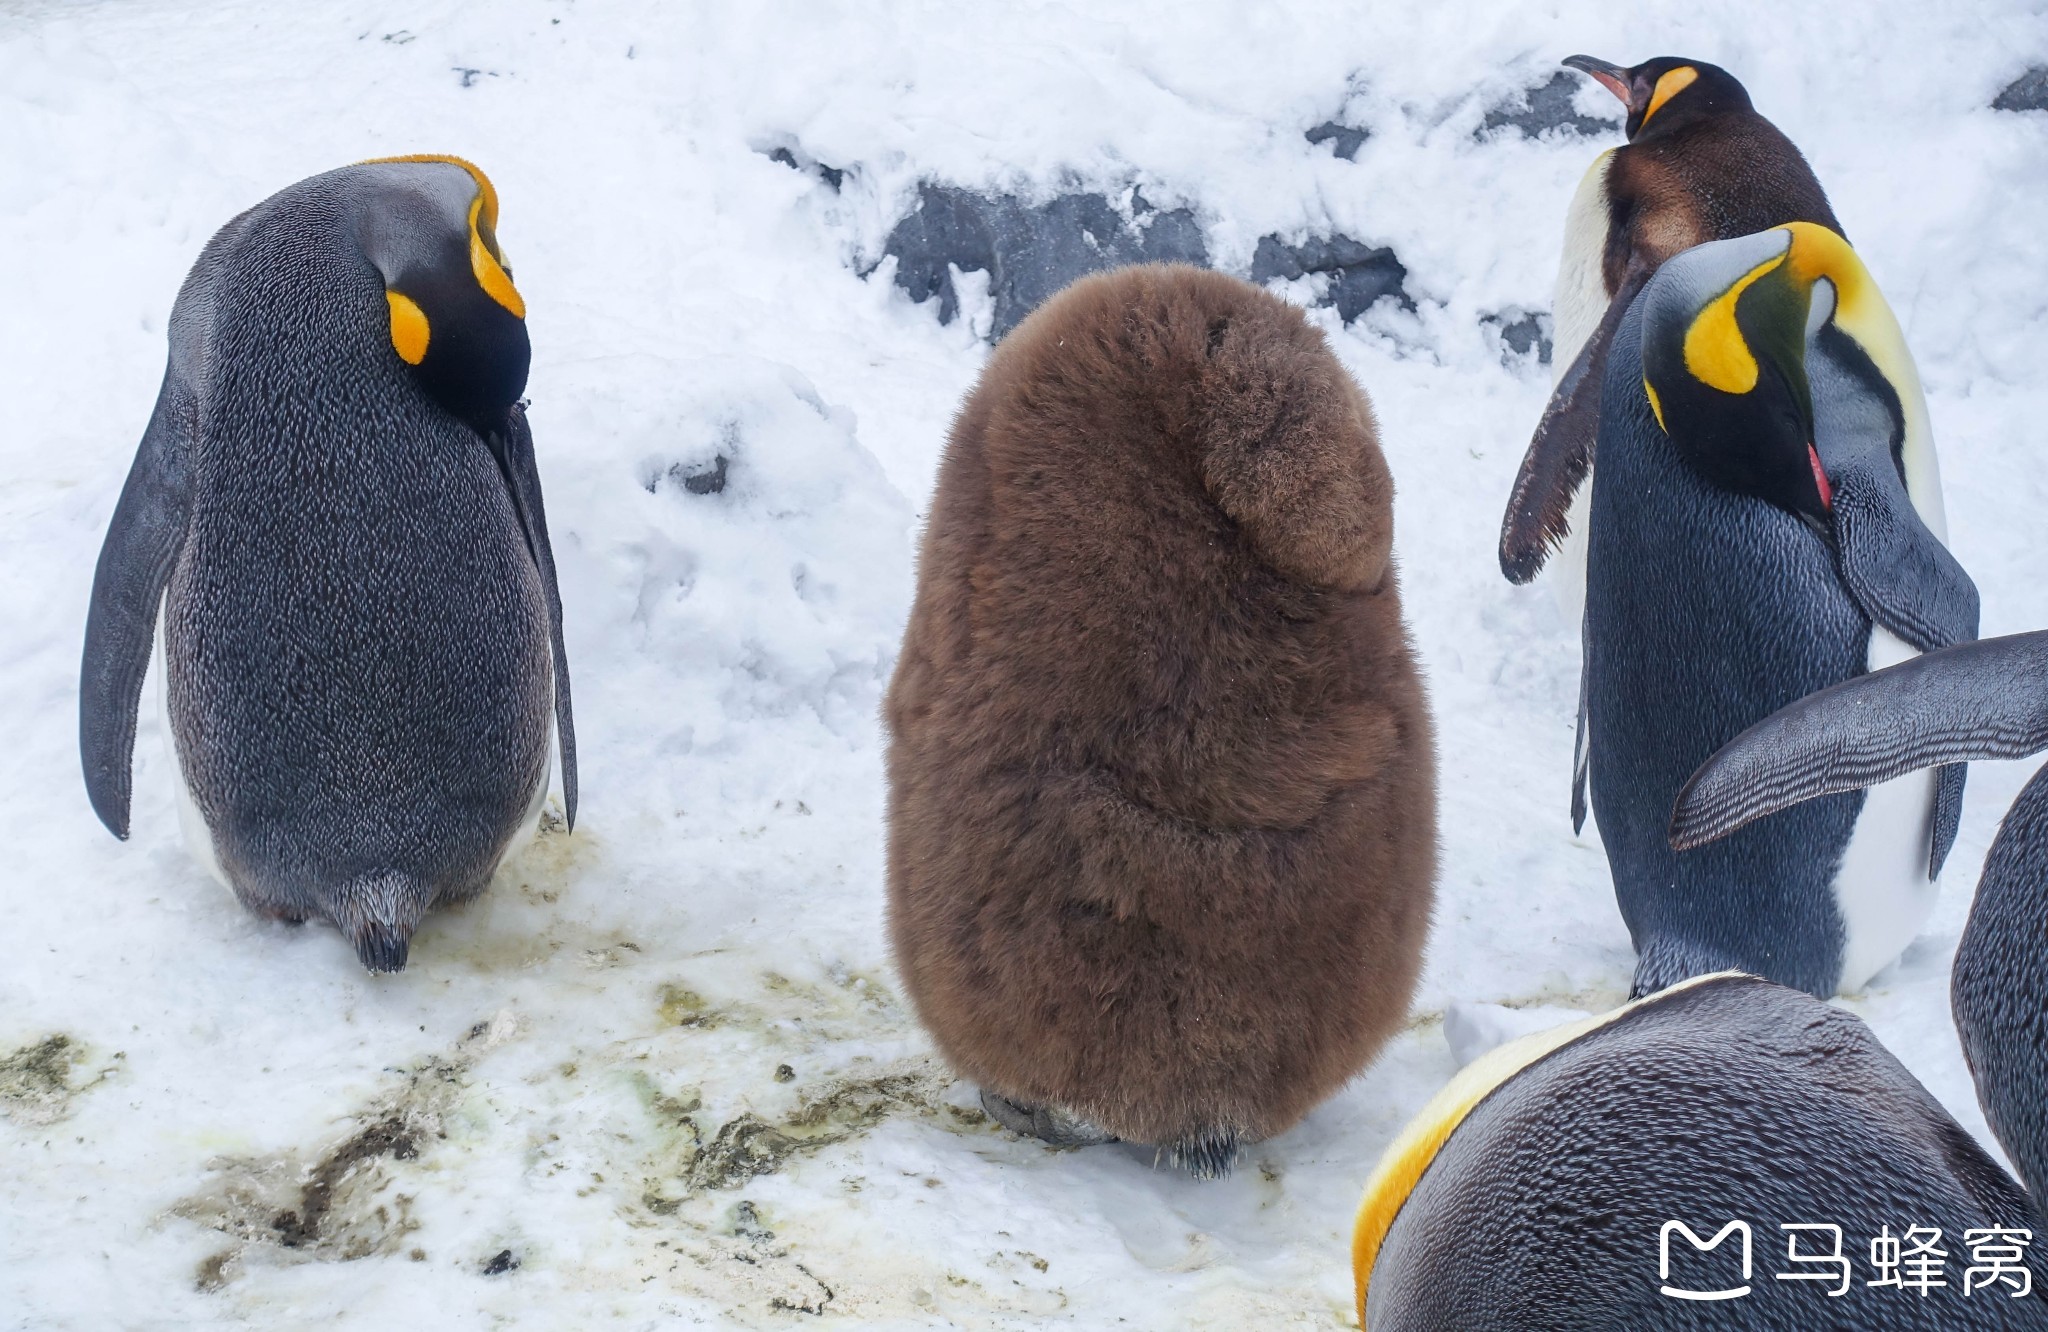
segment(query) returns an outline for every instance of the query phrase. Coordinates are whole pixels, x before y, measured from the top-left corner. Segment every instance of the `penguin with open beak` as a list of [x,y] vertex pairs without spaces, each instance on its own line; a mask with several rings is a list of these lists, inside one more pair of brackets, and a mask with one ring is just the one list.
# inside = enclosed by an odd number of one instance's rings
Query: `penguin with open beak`
[[[1370,1332],[1664,1332],[1668,1329],[2048,1329],[2048,1262],[2034,1239],[2048,1227],[2048,851],[2048,767],[2014,801],[1989,852],[1951,974],[1953,1017],[1986,1119],[2019,1177],[2008,1175],[1855,1016],[1805,994],[1734,972],[1693,979],[1606,1014],[1504,1045],[1465,1068],[1388,1148],[1368,1186],[1354,1227],[1354,1273],[1361,1327]],[[1703,764],[1676,799],[1669,827],[1673,845],[1697,849],[1804,802],[1895,780],[1926,767],[2048,751],[2048,631],[1951,646],[1809,695],[1744,732]]]
[[1627,145],[1601,154],[1585,175],[1570,206],[1554,301],[1556,387],[1523,461],[1504,518],[1500,550],[1502,572],[1517,585],[1532,581],[1555,549],[1560,569],[1552,576],[1559,598],[1574,621],[1581,610],[1588,495],[1585,481],[1594,460],[1603,367],[1617,326],[1644,284],[1667,259],[1697,244],[1743,236],[1791,221],[1810,222],[1842,233],[1824,191],[1795,144],[1755,110],[1744,87],[1727,71],[1702,61],[1663,56],[1629,68],[1577,54],[1562,63],[1595,78],[1627,107]]
[[1664,836],[1671,801],[1696,765],[1755,721],[1819,688],[1976,635],[1977,590],[1948,550],[1932,437],[1917,375],[1896,321],[1863,264],[1840,236],[1819,224],[1799,223],[1698,247],[1663,264],[1616,329],[1601,398],[1602,465],[1593,478],[1579,743],[1573,792],[1574,826],[1583,822],[1588,787],[1622,911],[1639,953],[1633,993],[1642,996],[1691,976],[1735,968],[1823,997],[1859,988],[1913,939],[1928,913],[1960,811],[1963,768],[1914,776],[1790,809],[1716,845],[1678,855]]

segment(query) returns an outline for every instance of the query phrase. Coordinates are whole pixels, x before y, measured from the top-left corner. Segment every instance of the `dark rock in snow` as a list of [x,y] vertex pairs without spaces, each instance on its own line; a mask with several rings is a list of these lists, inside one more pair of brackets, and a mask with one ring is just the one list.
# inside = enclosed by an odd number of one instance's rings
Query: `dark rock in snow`
[[918,207],[889,233],[882,253],[897,258],[896,282],[917,302],[939,297],[941,323],[951,322],[960,307],[949,268],[989,272],[994,311],[991,338],[1000,339],[1043,300],[1084,274],[1133,263],[1178,261],[1206,266],[1207,250],[1202,230],[1189,209],[1157,210],[1134,191],[1129,220],[1102,193],[1065,194],[1043,204],[1029,204],[1011,195],[990,195],[928,182],[920,186]]
[[1992,104],[1994,109],[2013,112],[2048,110],[2048,66],[2034,66],[2000,92]]
[[1578,135],[1593,135],[1609,133],[1622,128],[1623,117],[1603,118],[1587,116],[1577,111],[1574,98],[1584,81],[1578,76],[1560,69],[1543,85],[1525,90],[1517,107],[1512,100],[1496,106],[1486,114],[1476,136],[1482,138],[1503,127],[1514,127],[1526,138],[1535,138],[1546,130],[1559,129]]
[[802,173],[814,175],[835,192],[840,191],[846,174],[846,169],[833,167],[806,156],[800,157],[798,152],[787,146],[779,146],[767,153],[770,160],[787,166]]
[[671,475],[680,481],[688,493],[700,495],[721,493],[725,489],[730,460],[724,453],[716,454],[711,466],[687,470],[679,463],[671,468]]
[[1504,352],[1503,360],[1525,356],[1533,349],[1540,364],[1551,364],[1553,357],[1553,346],[1551,317],[1544,313],[1510,309],[1482,317],[1482,324],[1494,328],[1500,337]]
[[481,1269],[483,1275],[492,1276],[505,1274],[520,1267],[520,1262],[508,1248],[499,1252],[484,1263]]
[[1334,156],[1339,160],[1354,161],[1360,148],[1370,137],[1369,130],[1342,124],[1333,119],[1317,125],[1306,132],[1305,138],[1312,146],[1332,141]]
[[1415,307],[1404,286],[1407,270],[1390,248],[1369,246],[1341,233],[1325,237],[1310,237],[1296,245],[1288,245],[1277,235],[1263,236],[1256,247],[1250,279],[1261,286],[1275,279],[1295,279],[1312,274],[1326,274],[1329,280],[1323,303],[1333,305],[1346,325],[1382,298],[1392,297],[1406,310]]

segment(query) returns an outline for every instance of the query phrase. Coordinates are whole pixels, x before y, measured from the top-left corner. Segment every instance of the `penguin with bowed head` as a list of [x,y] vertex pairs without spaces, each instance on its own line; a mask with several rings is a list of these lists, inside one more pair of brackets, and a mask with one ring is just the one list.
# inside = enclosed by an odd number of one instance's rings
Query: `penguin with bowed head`
[[169,736],[187,845],[253,911],[288,921],[323,918],[341,929],[371,972],[402,969],[414,931],[430,907],[480,894],[517,831],[532,825],[549,787],[551,722],[560,747],[565,808],[573,826],[577,795],[573,729],[560,603],[530,431],[521,402],[530,356],[523,304],[496,238],[498,196],[481,170],[457,158],[421,156],[364,162],[302,180],[234,218],[207,244],[173,304],[166,377],[104,541],[91,592],[80,689],[80,748],[92,808],[116,837],[128,837],[136,712],[154,640],[161,643]]
[[1638,952],[1636,996],[1693,976],[1735,968],[1823,997],[1860,988],[1914,938],[1935,901],[1937,874],[1954,838],[1963,784],[1960,765],[1789,809],[1716,845],[1676,854],[1664,836],[1671,801],[1693,768],[1750,724],[1803,695],[1919,653],[1976,637],[1977,590],[1948,550],[1931,432],[1911,354],[1876,284],[1844,240],[1820,225],[1799,223],[1694,248],[1662,265],[1615,332],[1601,400],[1601,466],[1593,476],[1579,754],[1572,795],[1575,826],[1584,820],[1588,787],[1621,909]]
[[1431,911],[1436,837],[1433,728],[1402,615],[1391,551],[1393,489],[1368,401],[1299,310],[1235,278],[1182,266],[1141,266],[1086,278],[1049,301],[1000,343],[952,427],[925,536],[915,603],[887,700],[890,918],[897,965],[923,1024],[1001,1124],[1060,1144],[1122,1140],[1147,1146],[1198,1176],[1227,1173],[1244,1145],[1284,1131],[1361,1069],[1405,1020]]
[[1596,450],[1604,369],[1614,333],[1645,282],[1671,257],[1698,244],[1741,236],[1799,220],[1842,232],[1824,191],[1797,147],[1754,107],[1743,85],[1720,66],[1681,57],[1659,57],[1628,68],[1581,54],[1561,63],[1591,76],[1624,104],[1626,145],[1603,152],[1586,172],[1571,202],[1553,302],[1555,388],[1523,461],[1504,517],[1500,553],[1502,572],[1517,585],[1533,580],[1556,551],[1553,588],[1574,623],[1582,612],[1590,490],[1587,482]]

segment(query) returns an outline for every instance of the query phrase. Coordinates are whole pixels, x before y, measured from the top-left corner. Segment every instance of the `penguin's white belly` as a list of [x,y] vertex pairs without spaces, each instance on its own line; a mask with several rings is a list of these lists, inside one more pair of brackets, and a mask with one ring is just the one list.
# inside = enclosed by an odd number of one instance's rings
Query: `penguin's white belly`
[[558,744],[557,731],[553,719],[552,668],[551,670],[550,720],[542,770],[536,788],[531,794],[523,823],[529,830],[534,828],[547,798],[552,782],[554,758]]
[[[1609,213],[1604,179],[1613,150],[1600,156],[1582,178],[1568,211],[1563,249],[1553,299],[1553,384],[1557,382],[1571,366],[1604,317],[1611,300],[1604,280],[1604,260]],[[1585,597],[1587,536],[1592,480],[1590,467],[1568,510],[1568,533],[1547,562],[1549,583],[1569,623],[1580,623]]]
[[[1928,877],[1936,783],[1935,770],[1916,772],[1869,789],[1833,882],[1845,936],[1839,991],[1859,992],[1877,972],[1889,965],[1920,932],[1938,896],[1938,881]],[[1918,652],[1896,636],[1873,625],[1867,666],[1873,671],[1918,656]]]
[[220,864],[211,829],[198,806],[187,781],[171,717],[168,695],[169,662],[165,638],[167,598],[159,604],[154,647],[157,670],[159,708],[165,751],[168,757],[181,832],[188,853],[219,883],[232,891],[232,886]]
[[1549,578],[1554,597],[1569,624],[1580,625],[1583,619],[1586,592],[1592,476],[1591,466],[1568,510],[1568,531],[1548,560]]

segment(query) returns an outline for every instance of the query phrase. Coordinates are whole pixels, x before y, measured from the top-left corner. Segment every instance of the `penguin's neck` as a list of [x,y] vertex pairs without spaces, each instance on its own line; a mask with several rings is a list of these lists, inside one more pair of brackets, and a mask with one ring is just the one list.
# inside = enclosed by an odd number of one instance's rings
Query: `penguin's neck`
[[1952,1003],[1956,1024],[1986,1118],[2027,1189],[2036,1216],[2048,1222],[2048,766],[2034,776],[2008,812],[1990,850],[1953,968]]

